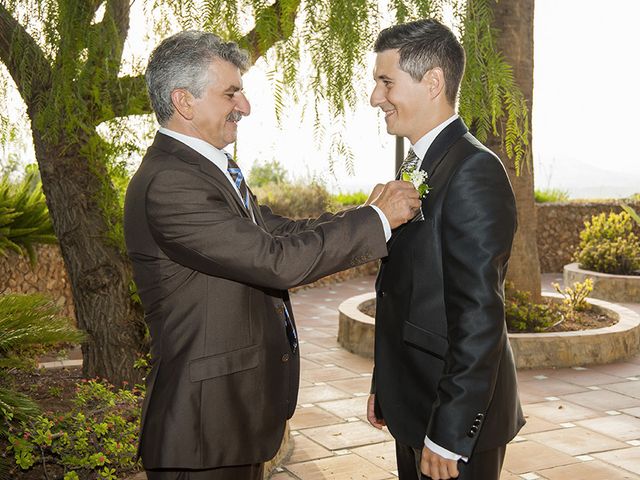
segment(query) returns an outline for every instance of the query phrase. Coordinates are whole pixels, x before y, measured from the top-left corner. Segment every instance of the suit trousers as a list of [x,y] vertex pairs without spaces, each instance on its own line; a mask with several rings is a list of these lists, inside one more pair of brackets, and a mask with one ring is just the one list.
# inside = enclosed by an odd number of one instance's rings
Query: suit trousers
[[202,470],[172,470],[166,469],[150,470],[146,470],[147,479],[150,480],[263,480],[264,463],[256,464],[224,467]]
[[[459,475],[456,480],[499,480],[507,446],[502,446],[495,449],[474,453],[469,462],[459,461],[458,464]],[[405,445],[396,441],[396,454],[399,480],[431,480],[431,478],[421,474],[420,469],[421,450]]]

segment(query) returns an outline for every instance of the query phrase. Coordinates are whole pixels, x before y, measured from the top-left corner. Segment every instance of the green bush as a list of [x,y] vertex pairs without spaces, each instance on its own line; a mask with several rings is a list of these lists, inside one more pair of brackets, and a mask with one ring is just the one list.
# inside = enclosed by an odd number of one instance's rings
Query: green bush
[[64,479],[95,478],[106,480],[116,480],[120,473],[134,470],[139,467],[136,457],[138,431],[140,426],[140,411],[142,395],[139,390],[116,390],[108,384],[93,380],[78,384],[74,401],[75,405],[71,411],[61,414],[48,413],[22,423],[20,427],[12,427],[8,434],[9,452],[13,457],[15,464],[25,471],[32,469],[36,463],[50,466],[55,465],[64,468]]
[[629,214],[631,218],[635,221],[638,226],[640,226],[640,215],[631,207],[625,204],[620,205],[624,211]]
[[505,295],[505,314],[507,326],[509,332],[542,332],[561,321],[561,315],[559,310],[554,304],[537,304],[532,301],[530,293],[516,290],[511,283],[507,283]]
[[364,204],[368,198],[368,194],[364,192],[360,191],[346,194],[337,194],[332,197],[335,204],[343,206],[355,206]]
[[36,257],[34,245],[45,243],[53,243],[57,241],[54,234],[37,170],[30,168],[21,181],[12,182],[7,174],[0,181],[0,254],[4,254],[8,250],[12,250],[19,254],[27,255],[34,264]]
[[287,182],[287,172],[283,165],[276,160],[272,160],[263,164],[258,162],[254,163],[249,173],[247,184],[253,189],[264,186],[268,184],[282,184]]
[[325,212],[336,208],[332,200],[332,196],[323,184],[316,182],[306,184],[299,182],[294,183],[270,183],[258,188],[253,189],[260,203],[268,206],[277,214],[292,218],[310,218],[315,217]]
[[585,227],[580,234],[580,243],[575,258],[581,268],[603,273],[618,274],[632,274],[636,270],[640,269],[640,242],[632,230],[633,224],[631,216],[626,211],[619,214],[612,213],[608,215],[604,213],[592,217],[591,221],[585,222]]
[[569,195],[567,191],[559,189],[544,189],[540,190],[536,189],[534,193],[536,203],[565,202],[569,200]]
[[[83,334],[72,326],[70,320],[59,315],[60,308],[51,301],[40,295],[1,295],[0,300],[0,374],[5,374],[12,368],[28,366],[32,364],[34,354],[38,352],[38,347],[66,342],[77,342],[83,339]],[[38,412],[37,406],[28,398],[23,395],[6,388],[0,386],[0,424],[24,420]]]

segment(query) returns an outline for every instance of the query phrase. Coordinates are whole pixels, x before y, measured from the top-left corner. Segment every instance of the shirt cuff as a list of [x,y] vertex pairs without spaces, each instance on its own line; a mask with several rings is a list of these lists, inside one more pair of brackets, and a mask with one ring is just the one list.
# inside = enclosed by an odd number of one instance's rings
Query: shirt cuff
[[387,240],[388,242],[391,237],[391,228],[389,222],[387,218],[380,208],[375,205],[370,205],[377,213],[379,216],[381,220],[383,226],[385,238],[386,242]]
[[458,454],[452,452],[441,447],[433,442],[425,435],[424,445],[430,450],[436,454],[446,459],[456,461],[461,460],[468,463],[468,457],[464,457]]

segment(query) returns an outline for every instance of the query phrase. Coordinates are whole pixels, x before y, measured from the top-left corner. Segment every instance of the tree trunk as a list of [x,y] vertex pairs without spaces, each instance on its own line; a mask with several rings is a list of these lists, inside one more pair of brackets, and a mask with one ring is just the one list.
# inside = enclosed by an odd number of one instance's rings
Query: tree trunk
[[125,381],[132,385],[140,382],[142,375],[133,365],[138,352],[143,350],[145,330],[141,310],[131,300],[128,280],[132,278],[130,263],[109,233],[121,220],[121,215],[106,213],[102,205],[118,205],[113,201],[105,201],[113,187],[106,171],[104,158],[89,160],[83,152],[89,151],[89,138],[95,155],[95,145],[101,143],[96,133],[88,138],[85,134],[81,140],[61,141],[56,145],[48,143],[44,134],[33,125],[33,138],[43,186],[55,233],[59,241],[72,289],[78,327],[87,332],[88,338],[82,346],[83,356],[83,374],[88,378],[101,377],[120,387]]
[[[519,290],[531,292],[533,300],[540,301],[541,281],[536,232],[537,221],[534,195],[533,168],[531,148],[527,159],[528,165],[523,165],[519,177],[516,173],[514,164],[508,159],[500,138],[492,137],[487,142],[488,147],[497,153],[504,161],[515,192],[518,214],[518,230],[515,237],[507,278]],[[490,2],[494,16],[494,25],[499,31],[497,45],[507,61],[513,68],[514,77],[524,96],[531,113],[533,89],[533,59],[534,47],[533,42],[534,0],[503,0],[496,2]],[[531,115],[529,115],[529,129],[531,120]]]

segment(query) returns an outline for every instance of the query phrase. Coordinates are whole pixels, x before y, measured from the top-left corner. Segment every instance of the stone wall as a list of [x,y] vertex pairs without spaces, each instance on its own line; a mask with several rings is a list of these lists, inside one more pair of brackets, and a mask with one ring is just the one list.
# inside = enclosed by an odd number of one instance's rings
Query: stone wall
[[[579,233],[584,227],[584,222],[593,216],[605,212],[621,213],[620,202],[611,201],[605,202],[579,203],[575,202],[559,203],[549,203],[537,204],[537,218],[538,222],[537,235],[538,251],[542,273],[553,272],[562,272],[563,266],[572,262],[573,255],[579,243]],[[640,213],[640,202],[631,202],[628,204]]]
[[58,305],[62,306],[62,313],[71,318],[75,319],[75,315],[70,286],[66,273],[60,250],[57,245],[41,245],[36,248],[37,254],[37,263],[32,267],[28,258],[19,255],[9,250],[5,256],[0,256],[0,293],[42,293],[53,299]]

